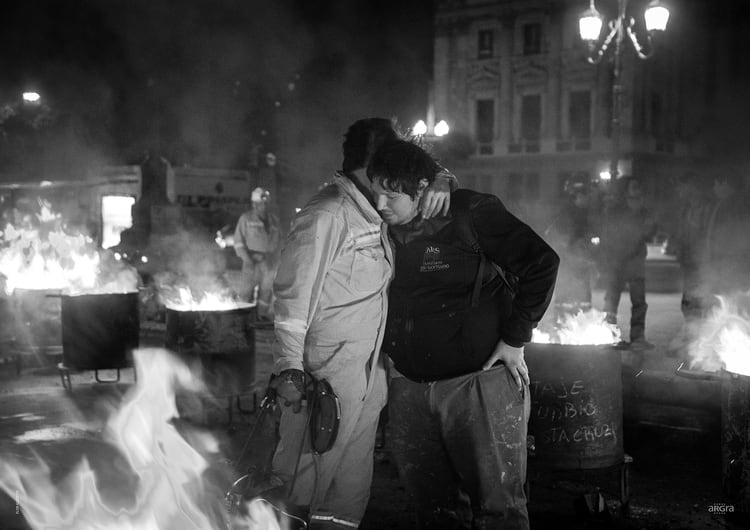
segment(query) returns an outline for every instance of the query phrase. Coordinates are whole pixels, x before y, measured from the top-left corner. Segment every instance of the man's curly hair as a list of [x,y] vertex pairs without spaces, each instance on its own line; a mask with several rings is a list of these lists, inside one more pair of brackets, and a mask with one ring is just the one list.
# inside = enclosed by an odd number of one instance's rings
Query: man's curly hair
[[394,140],[383,144],[372,157],[367,169],[367,175],[371,182],[376,180],[386,189],[407,194],[413,199],[416,197],[420,181],[424,178],[430,185],[434,180],[436,175],[439,171],[440,167],[430,154],[412,141],[402,140]]

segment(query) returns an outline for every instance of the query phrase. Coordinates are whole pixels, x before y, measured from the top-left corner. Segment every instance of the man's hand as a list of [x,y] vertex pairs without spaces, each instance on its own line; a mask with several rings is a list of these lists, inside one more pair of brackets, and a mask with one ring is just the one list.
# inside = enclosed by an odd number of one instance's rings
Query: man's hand
[[284,406],[291,406],[294,413],[300,412],[301,408],[301,402],[304,396],[305,384],[305,372],[295,369],[289,369],[283,371],[270,382],[269,386],[276,391],[278,397],[282,398]]
[[522,383],[530,384],[528,369],[524,357],[524,347],[519,348],[513,347],[500,340],[494,350],[492,354],[482,367],[483,370],[488,370],[498,361],[503,361],[513,377],[520,391],[522,388]]
[[433,182],[429,187],[425,189],[421,199],[420,206],[421,214],[423,218],[428,219],[440,213],[447,216],[450,206],[450,182],[447,178],[441,177],[439,173]]

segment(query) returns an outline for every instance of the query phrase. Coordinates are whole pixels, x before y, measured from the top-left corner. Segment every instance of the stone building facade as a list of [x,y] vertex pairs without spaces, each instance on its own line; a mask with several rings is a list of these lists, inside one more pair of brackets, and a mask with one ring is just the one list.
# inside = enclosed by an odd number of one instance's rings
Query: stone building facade
[[[439,0],[436,5],[432,104],[435,120],[446,119],[451,125],[451,135],[438,141],[435,150],[458,175],[464,186],[498,195],[508,204],[543,224],[546,212],[560,199],[565,181],[573,177],[597,181],[609,168],[611,157],[612,49],[597,66],[586,61],[588,51],[578,35],[578,17],[588,6],[588,0]],[[673,15],[666,33],[654,45],[655,55],[645,62],[638,59],[630,42],[623,42],[621,131],[619,173],[641,177],[654,201],[668,197],[672,179],[689,167],[694,156],[690,143],[700,125],[700,118],[687,110],[705,105],[705,61],[696,59],[706,52],[691,37],[690,16]],[[596,7],[608,19],[615,15],[617,1],[599,0]],[[633,1],[633,16],[640,19],[639,34],[645,42],[642,17],[644,7]]]

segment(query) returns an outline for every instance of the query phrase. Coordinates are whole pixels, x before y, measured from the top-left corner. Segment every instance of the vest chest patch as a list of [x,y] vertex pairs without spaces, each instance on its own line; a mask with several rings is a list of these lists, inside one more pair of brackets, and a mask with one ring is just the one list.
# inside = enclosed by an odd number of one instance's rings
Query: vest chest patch
[[441,251],[440,246],[430,245],[425,248],[421,265],[420,264],[419,272],[430,272],[443,271],[449,269],[451,264],[445,263],[441,257]]

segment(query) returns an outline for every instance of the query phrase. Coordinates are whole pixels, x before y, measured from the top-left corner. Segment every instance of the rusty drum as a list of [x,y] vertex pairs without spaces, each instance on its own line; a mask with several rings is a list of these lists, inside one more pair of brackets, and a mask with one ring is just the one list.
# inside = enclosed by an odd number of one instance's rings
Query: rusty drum
[[604,468],[622,463],[624,458],[621,363],[621,353],[610,346],[588,346],[532,343],[526,346],[525,353],[531,381],[531,410],[528,433],[535,436],[536,459],[553,469],[568,470]]

